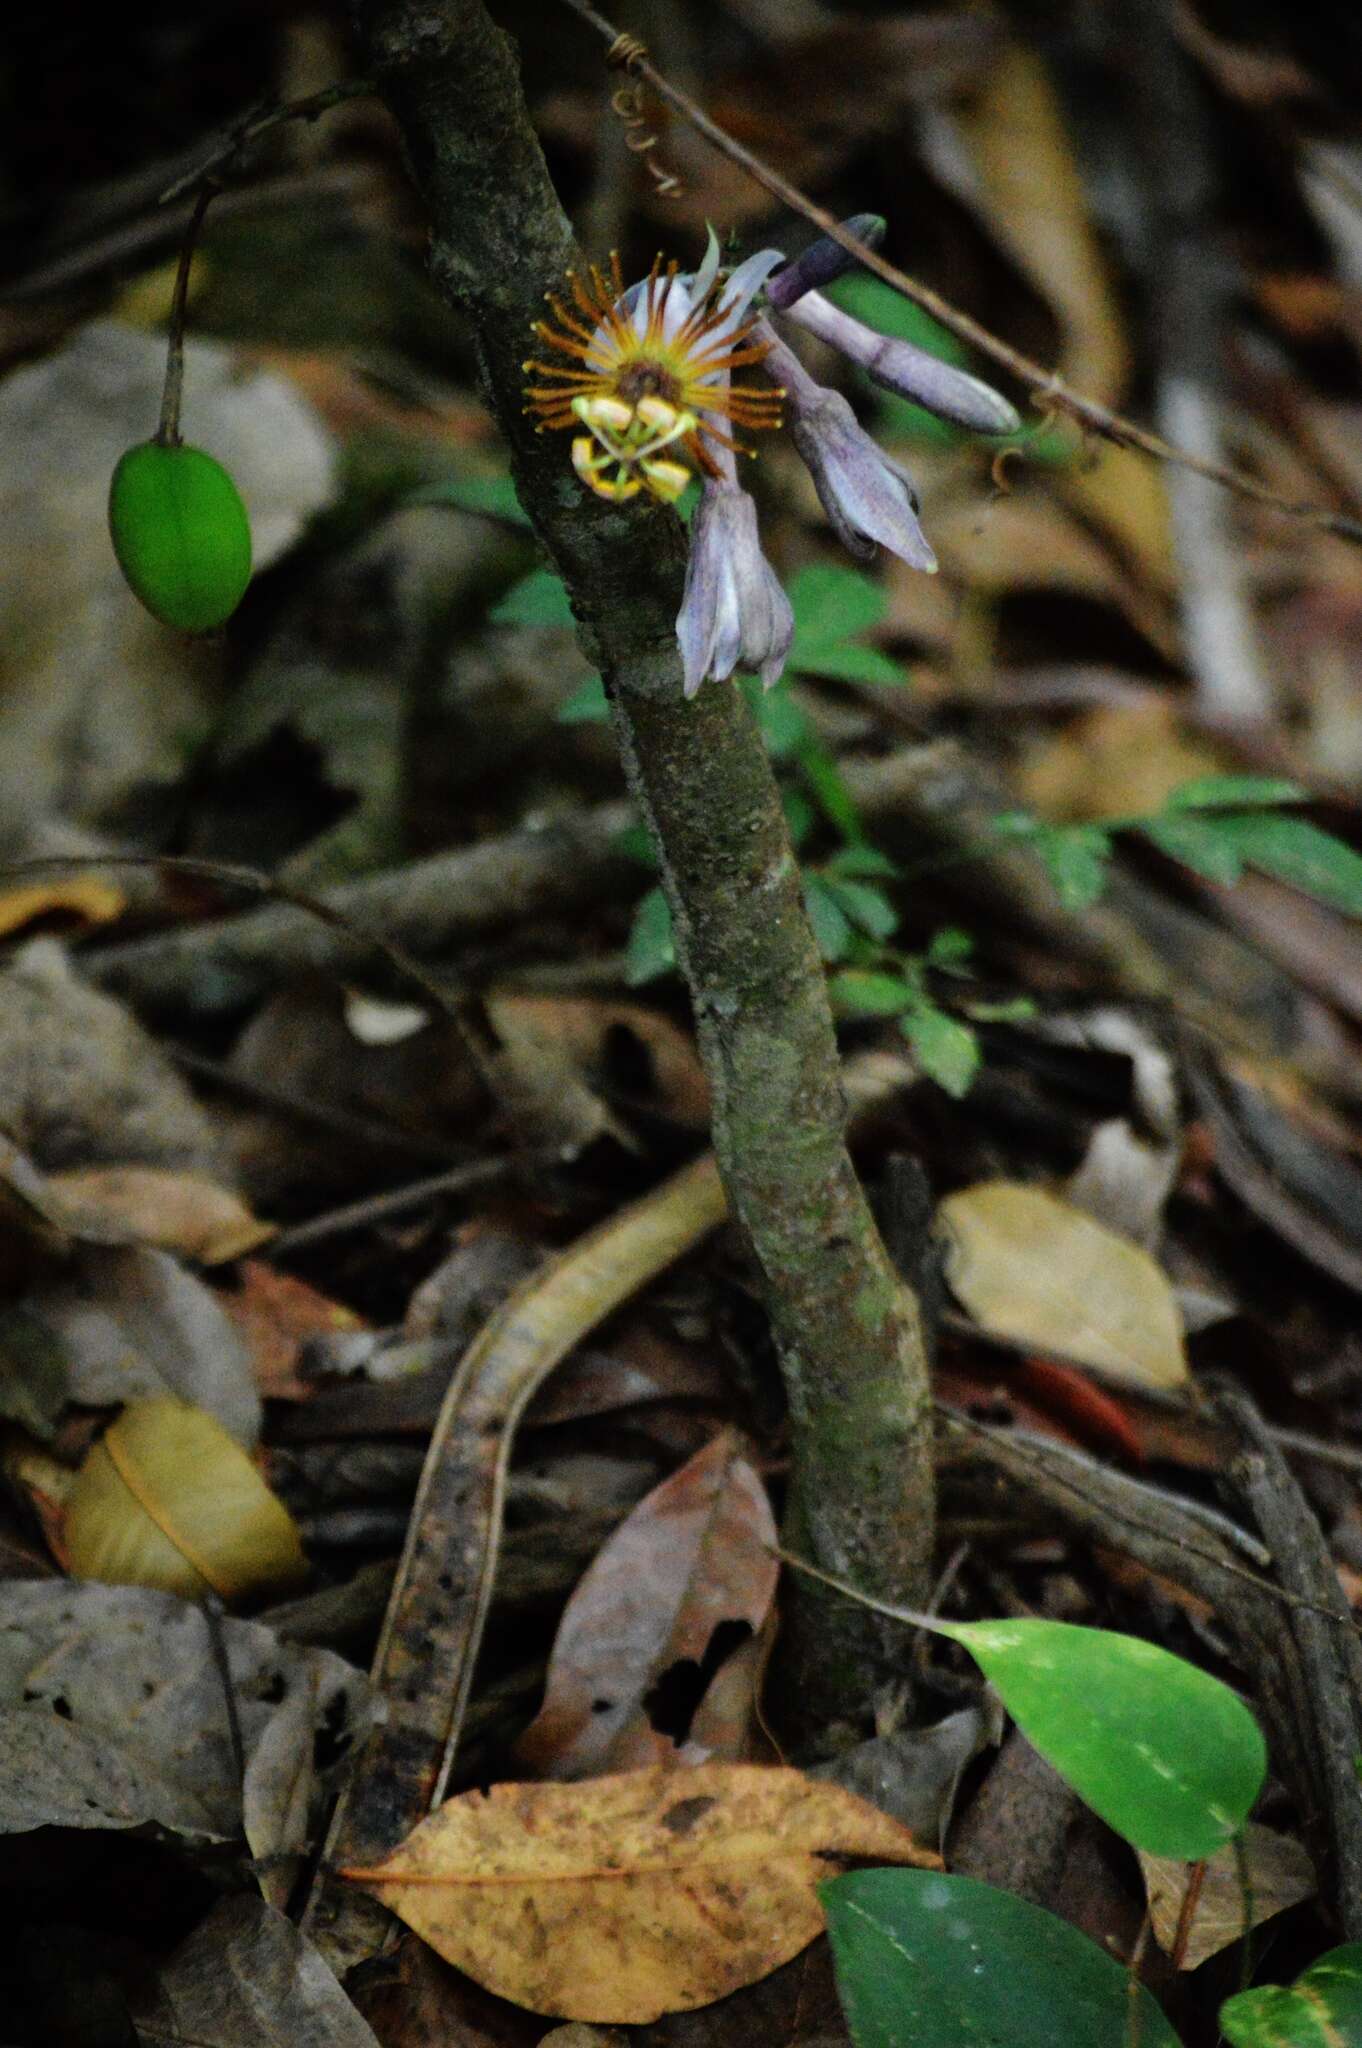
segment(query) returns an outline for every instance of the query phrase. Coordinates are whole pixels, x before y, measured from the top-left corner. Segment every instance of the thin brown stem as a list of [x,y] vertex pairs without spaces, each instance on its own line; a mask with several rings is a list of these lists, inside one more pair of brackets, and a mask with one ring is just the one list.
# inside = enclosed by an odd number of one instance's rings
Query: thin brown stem
[[[1134,448],[1157,460],[1175,463],[1241,495],[1354,542],[1362,542],[1362,520],[1313,503],[1286,498],[1239,468],[1195,455],[1072,388],[1057,374],[1015,348],[932,289],[913,278],[853,235],[828,211],[712,120],[685,91],[671,82],[643,55],[633,54],[627,67],[715,148],[772,195],[854,255],[864,268],[932,316],[943,327],[1017,378],[1043,410],[1065,412],[1085,428],[1119,445]],[[589,0],[562,0],[564,4],[611,44],[618,42],[618,30]]]
[[167,351],[167,363],[160,416],[155,440],[163,446],[174,448],[180,444],[180,419],[184,365],[184,336],[190,275],[200,229],[216,190],[214,185],[205,183],[199,193],[182,241],[170,312]]

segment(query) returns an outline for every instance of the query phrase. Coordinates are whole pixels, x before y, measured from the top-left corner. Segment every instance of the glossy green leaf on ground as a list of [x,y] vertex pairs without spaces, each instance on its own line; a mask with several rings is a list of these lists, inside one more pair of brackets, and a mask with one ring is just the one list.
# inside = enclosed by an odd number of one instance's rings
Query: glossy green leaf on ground
[[[855,2048],[1036,2048],[1125,2048],[1132,2037],[1127,1977],[1120,1964],[1072,1926],[1029,1902],[969,1878],[913,1869],[871,1869],[828,1881],[820,1887],[833,1952],[838,1988]],[[1176,2037],[1149,1992],[1139,1991],[1137,2011],[1139,2048],[1177,2048]]]
[[1135,1846],[1151,1854],[1194,1861],[1211,1856],[1238,1831],[1257,1798],[1266,1770],[1265,1742],[1256,1720],[1236,1694],[1213,1676],[1151,1643],[1118,1633],[1040,1619],[935,1625],[969,1651],[1030,1741],[1105,1822]]
[[1258,1986],[1236,1995],[1224,2002],[1219,2015],[1222,2032],[1234,2048],[1355,2048],[1362,2040],[1362,1943],[1338,1947],[1318,1960],[1289,1986]]
[[116,557],[129,586],[148,611],[165,624],[190,632],[208,631],[223,624],[239,604],[250,580],[252,561],[250,526],[241,497],[228,471],[203,449],[150,442],[129,449],[118,462],[111,481],[108,510],[109,526]]

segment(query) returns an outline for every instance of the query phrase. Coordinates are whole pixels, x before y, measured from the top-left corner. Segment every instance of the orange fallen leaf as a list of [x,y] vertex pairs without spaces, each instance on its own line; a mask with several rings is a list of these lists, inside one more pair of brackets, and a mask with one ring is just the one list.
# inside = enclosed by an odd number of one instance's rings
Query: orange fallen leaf
[[657,1766],[577,1784],[504,1784],[447,1801],[378,1867],[340,1872],[388,1906],[444,1958],[488,1989],[538,2013],[602,2023],[638,2023],[705,2005],[770,1974],[813,1940],[825,1924],[815,1887],[849,1856],[938,1869],[940,1860],[899,1823],[839,1788],[790,1769],[718,1763],[681,1773]]

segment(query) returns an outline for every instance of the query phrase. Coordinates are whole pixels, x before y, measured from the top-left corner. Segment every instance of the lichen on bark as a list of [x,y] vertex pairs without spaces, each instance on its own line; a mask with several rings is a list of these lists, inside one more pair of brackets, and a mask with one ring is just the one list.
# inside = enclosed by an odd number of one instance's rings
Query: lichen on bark
[[[485,396],[508,444],[519,496],[567,588],[584,640],[604,675],[629,786],[653,832],[714,1101],[713,1138],[731,1208],[750,1248],[781,1360],[791,1413],[791,1542],[824,1568],[888,1599],[919,1605],[926,1589],[932,1538],[931,1418],[924,1333],[917,1300],[892,1269],[846,1149],[839,1061],[822,969],[805,914],[798,870],[769,763],[745,700],[731,685],[709,683],[687,704],[674,630],[684,580],[685,534],[672,512],[650,505],[615,508],[581,490],[560,437],[539,433],[524,414],[523,363],[544,297],[579,259],[527,114],[513,46],[477,0],[357,0],[365,63],[395,116],[431,222],[430,269],[442,291],[470,322]],[[799,1736],[860,1713],[903,1654],[896,1627],[804,1581],[793,1586],[782,1660],[792,1681],[777,1708]]]

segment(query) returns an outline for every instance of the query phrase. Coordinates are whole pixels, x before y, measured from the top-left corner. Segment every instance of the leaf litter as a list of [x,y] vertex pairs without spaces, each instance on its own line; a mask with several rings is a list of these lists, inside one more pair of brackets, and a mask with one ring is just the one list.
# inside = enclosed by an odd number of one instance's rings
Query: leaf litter
[[[0,1124],[12,1146],[0,1177],[0,1622],[24,1648],[3,1684],[5,1816],[22,1856],[15,1931],[40,1974],[40,1922],[84,1919],[147,2040],[374,2039],[335,1977],[337,1929],[305,1895],[331,1792],[362,1753],[371,1656],[394,1714],[467,1792],[432,1816],[399,1801],[357,1867],[381,1870],[447,1813],[563,1799],[552,1837],[571,1856],[575,1812],[606,1859],[622,1838],[589,1804],[599,1788],[658,1780],[657,1806],[769,1747],[772,1532],[784,1481],[780,1396],[736,1236],[718,1230],[622,1313],[591,1312],[510,1444],[505,1404],[459,1410],[442,1443],[458,1511],[435,1516],[423,1455],[457,1364],[512,1287],[534,1283],[692,1153],[707,1120],[707,1086],[675,981],[627,994],[628,906],[652,890],[600,725],[554,719],[585,670],[565,631],[522,609],[534,557],[445,318],[375,226],[409,204],[390,142],[339,124],[258,210],[206,248],[194,285],[228,343],[190,345],[195,432],[234,460],[274,567],[221,643],[183,643],[120,609],[97,531],[112,456],[150,427],[162,342],[84,313],[80,293],[14,301],[5,319],[13,555],[1,587],[0,844],[11,854],[196,849],[350,889],[356,914],[402,940],[491,1032],[481,1066],[437,1004],[380,969],[364,944],[280,903],[232,920],[237,896],[202,879],[99,869],[0,891]],[[971,1093],[948,1102],[889,1027],[846,1024],[857,1158],[892,1231],[899,1156],[924,1163],[959,1313],[942,1315],[942,1538],[944,1615],[1030,1614],[1151,1636],[1260,1692],[1279,1775],[1248,1838],[1255,1915],[1280,1897],[1284,1982],[1316,1956],[1335,1906],[1309,1699],[1262,1677],[1297,1670],[1298,1647],[1240,1610],[1200,1553],[1261,1573],[1267,1551],[1205,1496],[1233,1473],[1234,1441],[1198,1393],[1213,1367],[1251,1384],[1292,1459],[1343,1587],[1360,1585],[1357,1158],[1358,558],[1330,536],[1223,501],[1188,525],[1173,472],[1042,421],[1006,463],[853,386],[919,484],[942,575],[834,570],[816,501],[764,464],[779,559],[799,564],[805,668],[789,695],[822,754],[816,775],[779,763],[803,859],[824,860],[820,803],[861,819],[906,954],[965,927],[972,979],[931,970],[941,1018],[978,1031],[984,1057]],[[801,179],[855,165],[866,202],[919,224],[923,272],[1103,397],[1165,407],[1184,370],[1162,329],[1161,209],[1113,20],[1076,48],[945,16],[857,23],[752,4],[736,44],[701,50],[707,104]],[[1220,38],[1182,9],[1173,61],[1196,80],[1209,182],[1183,192],[1189,248],[1212,213],[1245,267],[1237,302],[1198,289],[1189,322],[1222,377],[1220,429],[1285,493],[1354,507],[1362,463],[1348,173],[1302,111],[1329,86],[1305,17]],[[309,1577],[246,1619],[68,1575],[71,1482],[168,1394],[230,1434],[303,1533]],[[828,1738],[842,1782],[944,1849],[1008,1774],[985,1754],[993,1707],[945,1653],[918,1642],[895,1694]],[[599,74],[564,18],[536,21],[560,83],[536,110],[608,240],[760,224],[757,187],[668,128],[688,189],[662,206],[636,164],[612,165]],[[819,1944],[769,1978],[648,2026],[650,2048],[843,2038]],[[364,1998],[385,2048],[439,2035],[527,2046],[542,2028],[423,1950],[411,2007]],[[1028,1835],[1058,1829],[1045,1902],[1117,1943],[1141,1908],[1134,1866],[1065,1821],[1052,1786]],[[78,276],[94,198],[161,265],[165,220],[107,178],[50,107],[40,149]],[[1214,561],[1229,562],[1272,688],[1255,724],[1215,719]],[[638,1954],[637,2012],[698,1991],[659,1931],[679,1906],[658,1877]],[[1168,820],[1179,789],[1292,782],[1308,809]],[[1219,1857],[1206,1866],[1181,1961],[1238,1936],[1243,1887]],[[771,1963],[758,1902],[703,1961],[712,1995]],[[1210,1972],[1183,1975],[1168,2002],[1189,2045],[1216,2037]],[[1182,1880],[1148,1866],[1157,1938],[1176,1945]],[[994,819],[1022,802],[1053,837],[989,851]],[[498,1239],[511,1253],[460,1294],[449,1261]],[[624,1937],[592,1899],[583,1984]],[[286,28],[288,77],[349,59]],[[125,324],[166,299],[157,266],[118,298]],[[523,1968],[487,1892],[489,1970]],[[138,1921],[142,1852],[164,1856],[165,1889]],[[178,1475],[189,1511],[217,1468],[188,1454]],[[477,1885],[407,1885],[414,1911]],[[801,1876],[779,1914],[817,1931]],[[511,1892],[544,1914],[529,1853]],[[271,98],[286,84],[274,56],[251,86]],[[1186,107],[1159,123],[1180,163]],[[527,1759],[568,1783],[516,1785]]]

